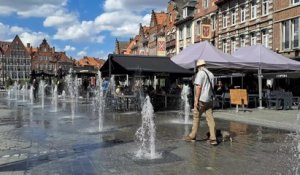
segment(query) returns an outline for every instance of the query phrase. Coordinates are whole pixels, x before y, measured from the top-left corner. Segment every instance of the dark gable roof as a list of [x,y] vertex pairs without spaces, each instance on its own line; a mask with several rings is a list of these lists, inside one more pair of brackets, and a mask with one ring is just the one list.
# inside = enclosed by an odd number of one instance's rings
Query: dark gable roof
[[109,61],[111,61],[112,69],[112,74],[137,74],[135,73],[149,74],[164,73],[181,75],[185,76],[189,76],[193,74],[193,72],[189,70],[183,68],[179,66],[172,61],[171,61],[169,57],[147,56],[141,56],[123,55],[109,54],[108,59],[100,70],[105,73],[109,73]]

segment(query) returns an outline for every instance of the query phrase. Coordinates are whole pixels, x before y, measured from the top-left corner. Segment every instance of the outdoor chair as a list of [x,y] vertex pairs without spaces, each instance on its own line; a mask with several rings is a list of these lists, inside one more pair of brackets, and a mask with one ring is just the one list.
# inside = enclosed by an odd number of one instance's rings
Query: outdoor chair
[[284,92],[280,91],[272,91],[267,98],[267,106],[269,109],[273,107],[275,107],[276,110],[278,110],[282,104],[283,102]]
[[283,109],[288,110],[286,109],[291,109],[293,104],[293,96],[292,92],[284,92],[283,101]]
[[300,97],[298,96],[295,97],[294,95],[292,98],[293,103],[292,101],[292,105],[297,107],[298,110],[300,110]]
[[222,94],[221,105],[222,109],[225,109],[223,108],[227,105],[226,104],[230,107],[231,107],[230,98],[230,94],[228,93],[224,93]]

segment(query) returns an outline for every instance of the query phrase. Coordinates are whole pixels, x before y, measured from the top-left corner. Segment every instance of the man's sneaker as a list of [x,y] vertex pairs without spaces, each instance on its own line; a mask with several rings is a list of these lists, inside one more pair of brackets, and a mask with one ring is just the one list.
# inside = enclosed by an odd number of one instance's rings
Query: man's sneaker
[[183,140],[189,142],[195,142],[196,140],[196,138],[192,138],[188,135],[187,135],[183,137]]

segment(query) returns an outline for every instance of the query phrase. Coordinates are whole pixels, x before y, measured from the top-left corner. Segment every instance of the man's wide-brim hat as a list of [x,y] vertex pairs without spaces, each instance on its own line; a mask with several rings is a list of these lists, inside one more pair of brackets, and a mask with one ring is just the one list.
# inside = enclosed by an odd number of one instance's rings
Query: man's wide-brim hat
[[196,65],[197,67],[200,66],[206,65],[205,61],[203,59],[199,59],[198,61],[197,59]]

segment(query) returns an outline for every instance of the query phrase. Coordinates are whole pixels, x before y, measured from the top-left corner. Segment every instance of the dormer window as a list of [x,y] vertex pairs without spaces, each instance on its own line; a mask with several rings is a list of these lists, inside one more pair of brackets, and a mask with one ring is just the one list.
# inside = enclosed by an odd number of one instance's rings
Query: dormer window
[[187,7],[183,9],[183,18],[186,18],[188,15],[188,8]]
[[206,8],[204,9],[208,8],[209,2],[209,0],[204,0],[203,3],[203,8]]
[[299,4],[300,2],[300,0],[292,0],[292,4],[294,5],[295,4]]

